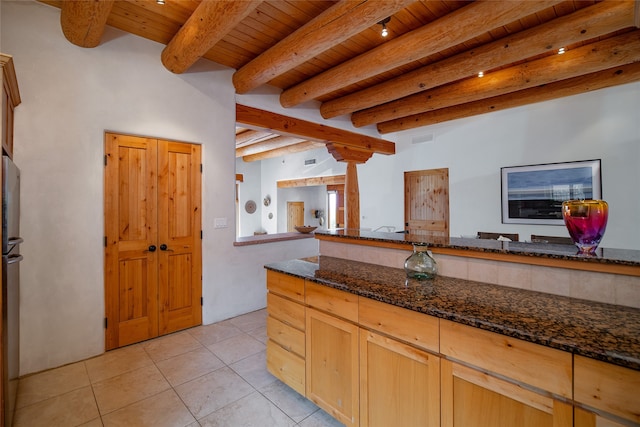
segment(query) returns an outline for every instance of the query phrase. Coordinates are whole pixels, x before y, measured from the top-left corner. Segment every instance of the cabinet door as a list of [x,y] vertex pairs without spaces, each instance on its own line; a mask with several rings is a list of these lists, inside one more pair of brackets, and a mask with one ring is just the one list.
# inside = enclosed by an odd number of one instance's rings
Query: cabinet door
[[518,385],[489,375],[483,372],[443,359],[441,363],[442,379],[442,427],[514,427],[573,427],[573,408],[570,404],[533,392]]
[[306,309],[306,396],[338,420],[348,426],[359,426],[358,377],[358,326],[310,308]]
[[624,427],[624,425],[594,413],[582,408],[576,407],[574,414],[575,418],[574,427]]
[[640,376],[640,372],[608,363],[576,355],[574,358],[575,382],[574,400],[579,403],[613,415],[611,418],[619,417],[631,421],[635,425],[640,424]]
[[440,359],[436,356],[367,330],[360,329],[360,418],[362,427],[386,427],[390,426],[417,427],[434,427],[440,425]]

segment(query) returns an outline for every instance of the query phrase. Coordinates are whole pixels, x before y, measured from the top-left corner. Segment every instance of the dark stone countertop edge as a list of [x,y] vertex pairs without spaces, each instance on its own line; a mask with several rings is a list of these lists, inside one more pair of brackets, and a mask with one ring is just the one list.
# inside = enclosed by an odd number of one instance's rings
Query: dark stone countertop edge
[[640,250],[605,248],[598,248],[595,255],[591,256],[577,254],[577,248],[571,245],[547,243],[515,242],[456,237],[435,237],[396,233],[342,229],[334,230],[316,230],[316,238],[321,239],[325,236],[338,238],[346,240],[359,240],[407,245],[407,250],[411,250],[411,245],[415,242],[426,242],[431,248],[444,248],[477,252],[507,254],[552,259],[568,260],[589,263],[611,264],[640,267]]
[[264,234],[251,236],[241,237],[237,238],[233,245],[236,246],[244,246],[262,244],[294,240],[304,239],[314,237],[314,233],[286,232],[288,233]]
[[[625,353],[605,345],[601,346],[595,346],[587,342],[574,337],[549,334],[539,332],[535,333],[497,321],[493,319],[470,316],[462,311],[448,310],[442,310],[435,307],[417,307],[408,302],[403,303],[383,293],[369,291],[331,280],[316,277],[315,273],[318,269],[317,263],[301,260],[292,260],[284,262],[267,264],[266,269],[301,278],[336,289],[432,316],[518,339],[601,361],[635,370],[640,372],[640,352]],[[521,292],[529,294],[536,294],[538,292],[504,287],[509,292]],[[599,306],[606,306],[606,304],[594,303]],[[559,297],[568,300],[573,300],[568,297]],[[490,285],[499,288],[504,288],[498,285]]]

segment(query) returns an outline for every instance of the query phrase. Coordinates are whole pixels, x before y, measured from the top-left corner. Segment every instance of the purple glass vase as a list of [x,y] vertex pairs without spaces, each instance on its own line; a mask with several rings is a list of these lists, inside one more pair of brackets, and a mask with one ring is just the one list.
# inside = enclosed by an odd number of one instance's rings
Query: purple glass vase
[[606,228],[608,216],[608,203],[602,200],[571,200],[563,202],[562,210],[564,221],[570,236],[581,254],[593,254],[598,246],[604,234]]

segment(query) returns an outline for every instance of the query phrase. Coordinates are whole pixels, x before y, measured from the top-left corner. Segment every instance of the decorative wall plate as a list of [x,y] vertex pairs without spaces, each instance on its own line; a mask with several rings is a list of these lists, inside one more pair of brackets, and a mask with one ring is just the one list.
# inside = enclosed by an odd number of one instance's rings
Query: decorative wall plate
[[252,214],[256,211],[256,203],[252,200],[248,200],[245,204],[245,209],[247,213]]

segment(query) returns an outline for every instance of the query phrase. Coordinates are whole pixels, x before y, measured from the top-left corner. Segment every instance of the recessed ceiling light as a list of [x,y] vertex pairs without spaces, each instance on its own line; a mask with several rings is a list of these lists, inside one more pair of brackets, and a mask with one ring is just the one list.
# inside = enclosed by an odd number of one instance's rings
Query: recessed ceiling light
[[481,70],[478,74],[478,78],[479,76],[480,78],[484,76],[484,72],[482,71]]
[[558,49],[558,54],[563,54],[565,53],[565,49],[566,48],[562,47]]

